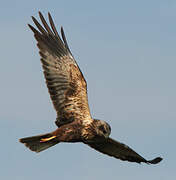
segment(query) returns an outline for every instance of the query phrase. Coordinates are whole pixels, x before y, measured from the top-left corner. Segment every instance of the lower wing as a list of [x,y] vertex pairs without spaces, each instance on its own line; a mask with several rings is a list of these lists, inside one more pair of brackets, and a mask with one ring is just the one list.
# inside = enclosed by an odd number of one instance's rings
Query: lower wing
[[147,160],[145,159],[129,147],[128,146],[124,144],[114,140],[110,138],[109,138],[104,141],[99,143],[98,142],[94,143],[89,143],[88,145],[96,150],[100,152],[116,158],[125,161],[127,161],[139,163],[143,162],[149,164],[155,164],[159,163],[162,159],[161,157],[157,157],[157,158],[151,160]]

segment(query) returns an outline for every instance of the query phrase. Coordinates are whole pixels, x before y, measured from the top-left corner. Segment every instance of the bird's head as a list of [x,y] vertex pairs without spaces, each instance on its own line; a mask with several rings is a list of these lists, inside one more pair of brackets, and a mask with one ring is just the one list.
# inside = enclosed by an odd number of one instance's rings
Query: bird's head
[[108,138],[111,132],[111,128],[109,124],[102,120],[93,119],[96,121],[97,131],[97,133],[101,136],[105,136],[103,137]]

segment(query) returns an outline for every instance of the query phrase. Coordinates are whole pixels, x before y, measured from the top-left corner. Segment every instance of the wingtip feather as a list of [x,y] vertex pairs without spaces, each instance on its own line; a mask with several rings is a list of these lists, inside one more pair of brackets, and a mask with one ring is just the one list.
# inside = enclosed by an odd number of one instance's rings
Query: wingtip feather
[[163,158],[159,157],[156,158],[152,160],[147,161],[147,163],[152,164],[157,164],[163,160]]

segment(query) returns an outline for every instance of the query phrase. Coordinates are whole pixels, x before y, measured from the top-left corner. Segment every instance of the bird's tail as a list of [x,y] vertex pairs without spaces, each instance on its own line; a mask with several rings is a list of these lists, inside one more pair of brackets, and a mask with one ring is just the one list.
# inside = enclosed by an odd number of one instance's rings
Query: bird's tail
[[46,133],[48,134],[44,134],[30,137],[23,138],[18,140],[22,143],[32,151],[38,152],[37,153],[49,148],[50,147],[55,145],[60,142],[56,139],[56,135],[55,137],[52,133]]

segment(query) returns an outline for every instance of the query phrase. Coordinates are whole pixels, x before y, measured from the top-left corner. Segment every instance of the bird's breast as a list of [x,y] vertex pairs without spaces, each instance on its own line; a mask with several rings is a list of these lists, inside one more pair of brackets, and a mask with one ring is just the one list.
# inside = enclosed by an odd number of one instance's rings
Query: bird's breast
[[81,129],[81,135],[84,142],[89,142],[94,141],[95,138],[96,140],[99,135],[97,133],[96,128],[93,128],[95,127],[91,125],[93,124],[89,124],[85,126],[83,126],[85,127]]

